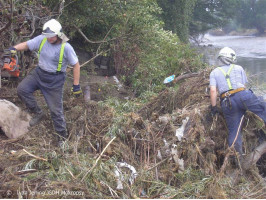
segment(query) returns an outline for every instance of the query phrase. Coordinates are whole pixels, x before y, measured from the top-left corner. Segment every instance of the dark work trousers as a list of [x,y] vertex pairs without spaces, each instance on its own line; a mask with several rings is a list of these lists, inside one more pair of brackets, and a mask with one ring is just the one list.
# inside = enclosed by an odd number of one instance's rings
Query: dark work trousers
[[[245,113],[248,110],[254,113],[259,116],[263,121],[264,119],[264,124],[266,121],[266,102],[261,100],[253,94],[253,92],[249,90],[245,90],[234,94],[229,97],[230,101],[225,99],[221,101],[221,105],[224,116],[226,120],[227,126],[229,130],[228,142],[230,147],[231,147],[236,137],[239,126],[240,124],[240,129],[238,136],[234,145],[236,151],[242,154],[242,142],[241,127],[240,123],[242,117]],[[231,106],[230,104],[231,101]]]
[[63,90],[66,74],[64,73],[52,74],[44,71],[37,67],[25,78],[22,81],[18,86],[17,91],[18,95],[21,99],[26,105],[29,110],[34,113],[42,112],[41,110],[37,103],[37,102],[33,94],[35,90],[40,90],[42,93],[49,108],[53,122],[55,130],[58,133],[66,132],[66,123],[64,118],[63,109]]

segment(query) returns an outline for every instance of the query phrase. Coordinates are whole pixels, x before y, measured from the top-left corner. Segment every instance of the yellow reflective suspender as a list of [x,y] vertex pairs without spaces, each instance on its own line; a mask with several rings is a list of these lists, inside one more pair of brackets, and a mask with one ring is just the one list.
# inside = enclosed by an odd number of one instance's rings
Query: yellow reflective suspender
[[230,76],[230,73],[232,70],[234,66],[234,64],[232,64],[229,69],[227,73],[220,67],[218,67],[222,72],[224,75],[226,79],[229,89],[229,90],[233,89],[231,83],[230,78],[229,74]]
[[38,53],[38,58],[39,60],[40,53],[43,47],[43,46],[47,40],[46,36],[42,41],[39,48]]
[[[61,70],[63,58],[64,52],[64,50],[66,43],[62,43],[60,51],[59,60],[57,71],[59,71],[60,73]],[[42,41],[39,48],[38,53],[38,60],[40,55],[40,54],[43,47],[43,46],[47,40],[46,36]]]
[[62,43],[60,51],[59,61],[57,71],[61,71],[62,64],[64,52],[64,50],[66,43]]

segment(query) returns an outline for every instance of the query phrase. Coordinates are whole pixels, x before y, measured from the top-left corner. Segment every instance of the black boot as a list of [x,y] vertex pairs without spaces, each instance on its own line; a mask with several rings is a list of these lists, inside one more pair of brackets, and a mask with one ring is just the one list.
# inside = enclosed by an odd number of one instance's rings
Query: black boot
[[36,125],[43,119],[44,115],[43,111],[39,111],[41,112],[34,113],[33,117],[32,118],[29,123],[30,126],[35,126]]

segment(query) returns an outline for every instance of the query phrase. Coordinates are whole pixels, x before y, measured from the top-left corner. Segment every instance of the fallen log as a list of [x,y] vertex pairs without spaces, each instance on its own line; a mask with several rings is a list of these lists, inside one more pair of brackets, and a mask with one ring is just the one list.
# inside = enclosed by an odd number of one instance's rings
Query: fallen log
[[173,80],[173,83],[176,83],[181,80],[189,78],[196,77],[201,75],[201,73],[190,73],[188,74],[184,74],[177,77]]
[[264,141],[264,142],[257,147],[256,147],[254,151],[252,152],[245,158],[242,166],[244,170],[248,170],[249,169],[253,166],[254,166],[264,153],[266,153],[266,141]]

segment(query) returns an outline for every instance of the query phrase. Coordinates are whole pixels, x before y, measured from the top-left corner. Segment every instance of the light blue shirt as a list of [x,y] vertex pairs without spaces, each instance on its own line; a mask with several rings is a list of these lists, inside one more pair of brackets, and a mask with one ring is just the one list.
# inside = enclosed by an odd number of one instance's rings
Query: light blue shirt
[[[46,41],[41,51],[38,64],[40,68],[46,71],[51,72],[56,72],[58,67],[60,51],[61,49],[61,43],[59,44],[51,44],[47,41]],[[64,55],[63,58],[61,71],[64,72],[66,71],[67,65],[71,65],[71,66],[75,65],[78,61],[78,58],[72,46],[68,43],[66,43],[64,51]],[[41,43],[44,37],[43,35],[40,35],[36,37],[28,41],[27,40],[27,45],[31,51],[38,51]]]
[[[245,71],[244,70],[241,66],[235,64],[229,75],[230,77],[230,81],[233,89],[242,88],[240,87],[245,87],[245,84],[248,82]],[[217,87],[220,94],[229,90],[229,87],[224,74],[223,73],[219,68],[216,68],[211,72],[210,77],[210,86],[215,86]],[[230,67],[230,65],[226,65],[224,66],[220,67],[227,73]]]

